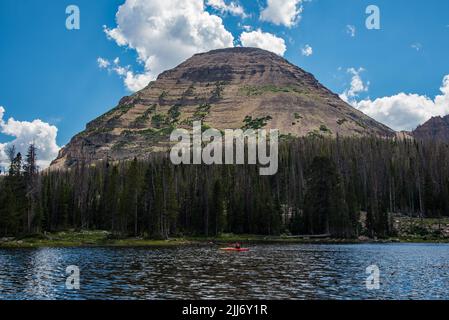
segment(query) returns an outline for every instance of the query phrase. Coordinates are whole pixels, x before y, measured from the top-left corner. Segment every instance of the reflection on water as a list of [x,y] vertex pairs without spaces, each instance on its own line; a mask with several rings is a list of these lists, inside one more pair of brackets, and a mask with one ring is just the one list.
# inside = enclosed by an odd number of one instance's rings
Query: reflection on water
[[[226,299],[449,299],[449,245],[421,244],[389,244],[385,245],[260,245],[252,247],[250,253],[220,252],[216,247],[186,247],[157,249],[141,248],[57,248],[35,249],[0,249],[0,299]],[[78,265],[81,273],[81,288],[77,291],[65,289],[66,276],[65,271],[68,265]],[[368,275],[364,272],[369,265],[378,265],[381,273],[381,290],[366,290],[365,282]]]

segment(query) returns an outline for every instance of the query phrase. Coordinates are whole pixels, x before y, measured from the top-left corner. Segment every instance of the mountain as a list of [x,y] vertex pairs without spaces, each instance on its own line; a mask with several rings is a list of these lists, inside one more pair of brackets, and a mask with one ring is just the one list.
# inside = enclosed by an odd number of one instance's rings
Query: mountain
[[204,126],[221,130],[264,126],[268,129],[275,128],[280,130],[281,134],[297,136],[305,136],[310,134],[352,136],[361,136],[372,135],[386,137],[394,136],[395,132],[350,106],[316,80],[312,74],[308,73],[274,53],[254,48],[228,48],[195,55],[175,68],[164,72],[144,89],[132,95],[121,99],[118,106],[88,124],[85,131],[78,134],[61,150],[57,159],[52,163],[53,167],[70,166],[80,161],[89,162],[108,158],[116,160],[143,157],[149,153],[167,149],[169,133],[176,127],[191,129],[193,120],[202,120]]
[[449,142],[449,115],[443,117],[433,117],[429,120],[423,124],[417,127],[412,133],[413,137],[418,140],[427,140],[442,141]]

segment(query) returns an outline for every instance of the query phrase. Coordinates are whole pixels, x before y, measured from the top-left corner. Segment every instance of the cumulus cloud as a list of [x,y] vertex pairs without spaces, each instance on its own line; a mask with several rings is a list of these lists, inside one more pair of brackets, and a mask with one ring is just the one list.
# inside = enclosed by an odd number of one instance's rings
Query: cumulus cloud
[[354,101],[353,106],[375,119],[383,123],[396,130],[412,130],[432,117],[437,116],[444,116],[449,114],[449,75],[445,75],[440,90],[442,94],[437,96],[433,99],[423,95],[400,93],[392,96],[379,98],[373,101],[369,99],[363,100],[359,102]]
[[[135,73],[128,66],[118,70],[124,79],[125,84],[129,90],[136,91],[144,87],[160,73],[175,66],[196,53],[221,48],[232,47],[234,40],[233,35],[225,29],[221,17],[206,12],[203,0],[186,0],[182,1],[174,0],[128,0],[120,6],[116,15],[117,27],[110,29],[105,26],[104,30],[107,36],[119,45],[136,50],[139,62],[143,65],[144,73]],[[221,1],[212,1],[217,5]]]
[[313,49],[310,45],[306,44],[301,50],[302,55],[307,56],[307,57],[312,55],[313,53]]
[[347,34],[351,36],[351,37],[355,37],[356,35],[356,27],[353,25],[348,25],[347,24],[346,29]]
[[290,28],[294,26],[298,23],[301,18],[301,14],[303,11],[303,5],[302,7],[303,0],[267,0],[267,7],[262,10],[260,16],[260,20],[270,22],[276,25],[283,25]]
[[275,53],[281,56],[283,56],[287,48],[286,47],[285,40],[274,35],[270,33],[262,32],[259,28],[258,30],[249,32],[243,32],[240,37],[241,44],[245,47],[254,47],[264,49]]
[[362,68],[357,69],[353,68],[348,68],[347,72],[352,75],[350,86],[348,89],[343,92],[340,96],[341,99],[351,104],[355,104],[356,103],[356,99],[359,95],[360,93],[367,92],[369,87],[369,82],[366,83],[362,80],[361,75],[362,71],[366,71]]
[[232,1],[228,4],[223,0],[207,0],[206,3],[209,6],[219,11],[223,14],[225,13],[229,13],[232,15],[239,16],[243,18],[245,18],[248,16],[245,12],[244,8],[240,5],[237,3]]
[[14,145],[17,151],[25,155],[30,144],[34,142],[37,149],[38,164],[41,169],[48,167],[51,161],[56,158],[57,155],[60,148],[56,143],[57,131],[58,131],[57,127],[37,119],[31,122],[25,121],[18,121],[11,117],[7,121],[3,120],[5,109],[0,105],[0,133],[15,138],[7,143],[0,143],[0,166],[7,167],[8,163],[7,156],[5,152],[7,147]]

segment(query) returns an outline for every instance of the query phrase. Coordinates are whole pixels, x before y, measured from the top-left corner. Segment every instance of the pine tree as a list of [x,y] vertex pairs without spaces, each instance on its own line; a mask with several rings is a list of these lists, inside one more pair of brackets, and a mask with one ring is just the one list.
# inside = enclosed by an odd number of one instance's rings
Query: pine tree
[[34,143],[29,145],[28,151],[25,162],[23,166],[25,183],[26,183],[27,213],[26,220],[27,228],[27,232],[31,234],[32,228],[32,224],[36,211],[38,190],[37,187],[38,177],[37,154]]
[[212,215],[211,220],[211,229],[216,236],[222,233],[226,226],[225,225],[226,221],[225,216],[224,196],[221,181],[217,179],[214,184],[213,190],[211,211]]
[[319,156],[313,160],[307,180],[307,191],[305,196],[304,209],[304,215],[307,232],[311,234],[329,234],[340,237],[346,235],[349,222],[347,207],[344,196],[340,176],[337,171],[334,162],[328,157]]

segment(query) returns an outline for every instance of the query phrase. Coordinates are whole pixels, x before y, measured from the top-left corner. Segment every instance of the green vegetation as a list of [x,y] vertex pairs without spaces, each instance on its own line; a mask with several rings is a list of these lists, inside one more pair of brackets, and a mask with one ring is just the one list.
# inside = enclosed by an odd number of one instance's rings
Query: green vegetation
[[162,104],[164,103],[165,99],[169,94],[169,92],[164,90],[164,92],[163,90],[159,96],[159,103]]
[[[122,133],[125,137],[130,138],[134,136],[143,136],[148,139],[151,140],[157,140],[157,138],[164,137],[170,135],[171,133],[175,128],[175,126],[171,125],[169,125],[159,129],[152,128],[148,128],[143,130],[124,130]],[[121,141],[114,145],[115,146],[113,147],[118,149],[123,147],[130,143],[126,141]]]
[[99,117],[95,120],[89,123],[86,130],[79,135],[84,136],[94,133],[105,133],[109,132],[113,130],[113,126],[109,126],[97,125],[102,122],[107,118],[109,118],[107,122],[112,123],[118,120],[131,109],[135,106],[132,104],[120,104],[108,112]]
[[211,126],[207,124],[206,125],[205,123],[201,125],[201,129],[203,133],[205,131],[212,128],[211,127]]
[[261,86],[243,86],[245,87],[239,89],[240,94],[247,96],[257,96],[262,95],[268,93],[290,93],[301,94],[305,93],[301,91],[296,87],[290,86],[283,87],[280,87],[272,85],[265,85]]
[[348,204],[349,197],[345,201],[344,190],[341,176],[338,172],[335,164],[329,157],[316,157],[313,161],[306,179],[306,183],[308,187],[304,197],[304,211],[303,215],[297,217],[294,225],[299,229],[295,231],[301,234],[331,234],[339,238],[352,238],[358,234],[357,225],[357,220],[354,218],[358,216],[356,205]]
[[211,99],[214,100],[218,100],[222,99],[222,96],[224,89],[225,82],[221,81],[222,82],[217,82],[216,81],[215,86],[211,93],[212,94]]
[[174,104],[168,111],[168,115],[170,119],[170,123],[176,123],[178,120],[181,114],[181,113],[179,110],[181,106],[180,104]]
[[202,121],[209,115],[211,107],[211,105],[207,103],[203,103],[205,104],[202,104],[198,107],[197,108],[193,116],[193,121]]
[[319,129],[321,132],[327,133],[331,134],[333,132],[325,125],[321,125]]
[[[32,234],[21,237],[0,238],[0,248],[29,248],[52,247],[79,247],[102,246],[145,247],[160,247],[190,245],[230,244],[235,242],[254,243],[273,243],[282,244],[305,243],[352,243],[371,242],[375,240],[364,238],[357,239],[349,237],[343,239],[339,238],[304,236],[297,237],[290,234],[271,235],[223,233],[221,228],[226,224],[225,216],[221,216],[219,224],[215,225],[217,236],[178,236],[163,240],[150,239],[147,234],[137,237],[122,237],[105,230],[88,230],[78,231],[71,229],[63,231]],[[381,242],[413,242],[417,243],[428,242],[449,242],[449,218],[436,219],[432,218],[422,218],[393,215],[392,217],[395,229],[393,233],[394,237],[389,237],[377,240]],[[222,207],[218,207],[213,209],[221,211]]]
[[337,124],[341,126],[342,125],[349,120],[345,119],[339,119],[338,121],[337,119]]
[[316,130],[312,131],[311,131],[307,133],[307,137],[310,138],[316,139],[316,138],[320,139],[318,138],[324,138],[322,134]]
[[169,124],[170,121],[166,115],[159,113],[154,115],[153,115],[151,119],[152,126],[158,129],[159,129],[163,126]]
[[97,121],[101,121],[111,116],[116,113],[118,114],[114,117],[114,118],[118,116],[119,117],[129,111],[135,105],[127,103],[129,104],[120,104],[115,107],[99,117],[97,120]]
[[[112,148],[113,151],[117,151],[127,147],[129,144],[129,142],[125,141],[119,141],[113,145]],[[130,132],[126,134],[130,134],[131,131],[127,131]]]
[[89,134],[95,134],[110,133],[113,129],[112,125],[111,127],[93,127],[88,130],[85,131],[80,134],[81,136],[85,136]]
[[[279,172],[272,176],[260,176],[256,166],[174,166],[166,154],[150,154],[147,159],[110,163],[106,161],[92,167],[79,163],[67,171],[53,171],[37,172],[35,148],[31,145],[25,158],[14,150],[6,150],[9,160],[9,172],[0,178],[0,237],[16,237],[13,241],[17,246],[26,243],[70,245],[87,244],[150,245],[145,239],[165,240],[170,239],[221,238],[223,234],[233,234],[237,237],[250,234],[269,239],[288,239],[288,235],[306,234],[311,238],[328,233],[332,238],[355,239],[362,237],[385,239],[396,237],[410,241],[449,241],[449,167],[440,164],[449,162],[449,150],[446,144],[423,144],[408,140],[398,141],[370,138],[291,138],[281,144],[279,150]],[[71,239],[58,231],[71,230],[107,230],[107,239],[97,234],[78,235]],[[150,137],[169,133],[170,126],[158,130],[154,129],[127,132],[126,134],[146,134]],[[392,212],[402,212],[400,217]]]
[[324,137],[332,135],[332,131],[324,125],[321,125],[318,129],[308,132],[307,137],[310,138],[324,138]]
[[20,238],[11,238],[0,241],[0,247],[7,247],[12,248],[16,247],[21,248],[54,247],[104,246],[136,246],[159,247],[174,246],[190,244],[192,242],[186,239],[174,238],[167,240],[154,240],[142,238],[115,238],[109,231],[92,230],[76,231],[72,229],[71,230],[41,234],[35,234]]
[[297,112],[295,112],[294,115],[294,119],[296,120],[303,119],[303,117]]
[[143,114],[135,119],[132,125],[132,126],[137,127],[142,125],[146,123],[149,118],[150,115],[156,110],[157,106],[156,104],[154,104],[147,108],[147,110],[145,110]]
[[449,217],[427,218],[412,217],[401,215],[394,215],[392,218],[394,227],[398,237],[403,241],[414,242],[439,241],[449,240]]
[[242,121],[246,124],[241,128],[244,130],[250,129],[257,130],[263,128],[267,125],[268,121],[272,120],[272,118],[271,116],[267,116],[259,118],[254,119],[250,116],[246,116],[244,120]]
[[115,114],[108,122],[115,121],[119,119],[131,109],[135,106],[131,104],[126,104],[128,105],[120,105],[114,110],[116,111]]
[[190,85],[188,89],[183,93],[183,96],[186,97],[193,96],[195,92],[196,88],[192,85]]

